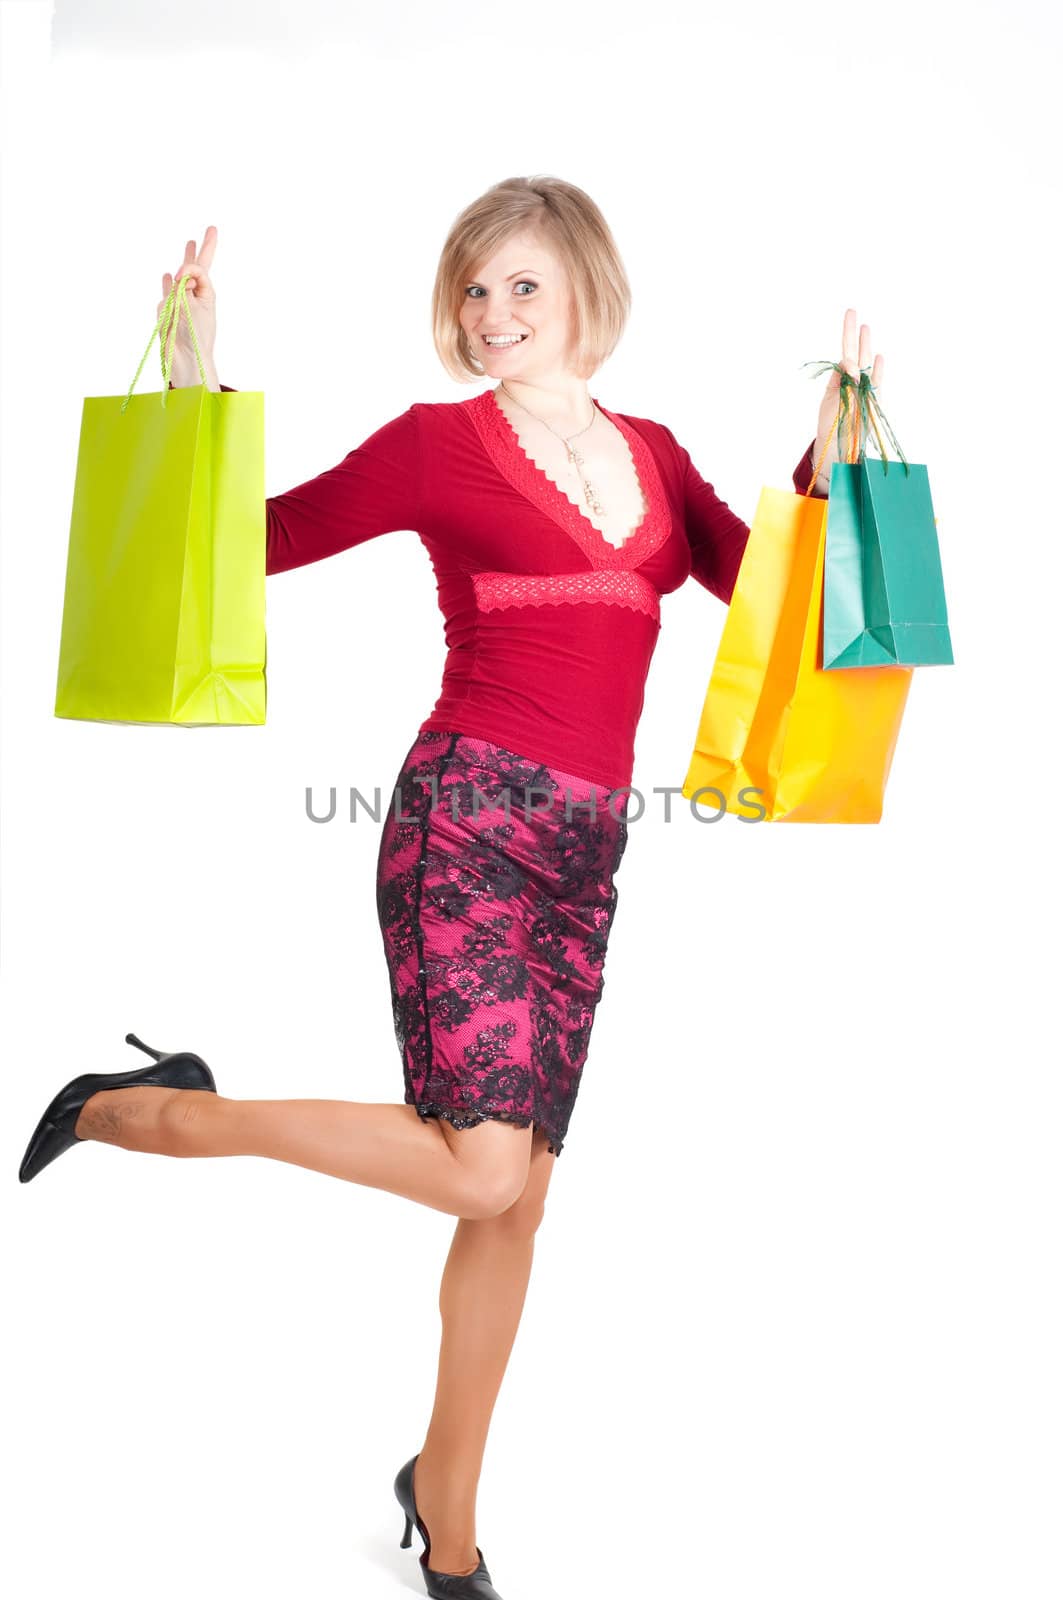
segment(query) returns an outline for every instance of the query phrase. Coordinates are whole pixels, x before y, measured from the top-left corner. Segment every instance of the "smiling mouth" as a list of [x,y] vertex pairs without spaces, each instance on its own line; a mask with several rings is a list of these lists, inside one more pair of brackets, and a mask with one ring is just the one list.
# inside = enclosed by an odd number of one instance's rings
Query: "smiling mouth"
[[529,334],[522,334],[518,338],[500,344],[489,341],[486,336],[481,336],[483,342],[488,348],[497,349],[513,348],[517,344],[525,341]]

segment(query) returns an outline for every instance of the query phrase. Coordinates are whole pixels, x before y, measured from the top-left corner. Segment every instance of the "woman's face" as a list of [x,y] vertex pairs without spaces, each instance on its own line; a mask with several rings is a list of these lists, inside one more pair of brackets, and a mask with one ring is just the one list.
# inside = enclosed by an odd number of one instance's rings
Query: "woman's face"
[[[490,377],[528,381],[567,369],[571,306],[570,286],[563,265],[545,243],[534,234],[524,232],[509,239],[488,261],[479,265],[465,281],[460,321],[473,351]],[[516,342],[493,346],[486,341],[486,334],[523,336]]]

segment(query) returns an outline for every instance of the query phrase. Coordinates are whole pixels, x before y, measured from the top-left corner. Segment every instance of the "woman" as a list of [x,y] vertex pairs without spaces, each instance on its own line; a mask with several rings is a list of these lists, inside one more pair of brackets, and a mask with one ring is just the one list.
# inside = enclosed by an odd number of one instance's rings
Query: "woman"
[[[489,1422],[522,1311],[547,1187],[565,1138],[585,1060],[616,902],[614,876],[627,841],[626,797],[644,685],[660,625],[659,600],[691,575],[727,604],[750,530],[706,483],[665,425],[606,409],[588,393],[588,380],[617,345],[630,307],[630,286],[601,211],[580,188],[547,176],[496,183],[456,219],[440,257],[433,297],[433,338],[445,369],[460,382],[489,375],[494,385],[468,400],[410,406],[325,473],[267,502],[267,572],[274,575],[401,528],[418,531],[436,571],[448,649],[442,692],[405,757],[381,831],[376,892],[405,1081],[404,1104],[224,1099],[199,1056],[159,1054],[147,1069],[73,1079],[45,1111],[19,1172],[25,1182],[78,1140],[177,1157],[259,1154],[404,1196],[459,1218],[439,1293],[443,1327],[435,1404],[422,1448],[395,1478],[408,1543],[415,1522],[424,1545],[420,1563],[429,1595],[497,1597],[475,1537],[475,1498]],[[218,234],[209,227],[200,250],[189,240],[182,267],[199,348],[214,391],[215,294],[209,276]],[[817,436],[793,475],[803,491],[821,461],[820,494],[831,464],[840,375],[832,371],[820,409]],[[869,330],[845,313],[842,364],[854,379],[869,360]],[[202,382],[185,321],[176,335],[174,383]]]

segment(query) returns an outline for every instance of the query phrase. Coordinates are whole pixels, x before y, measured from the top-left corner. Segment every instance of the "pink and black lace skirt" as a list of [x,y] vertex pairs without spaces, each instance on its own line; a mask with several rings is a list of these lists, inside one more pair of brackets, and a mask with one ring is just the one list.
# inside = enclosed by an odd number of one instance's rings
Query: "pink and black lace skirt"
[[570,775],[485,740],[454,732],[426,731],[418,735],[405,758],[383,821],[377,868],[377,905],[389,973],[395,1030],[404,1065],[405,1103],[463,1129],[492,1118],[544,1131],[555,1156],[561,1153],[588,1050],[593,1018],[603,987],[606,948],[617,902],[614,877],[626,844],[628,796]]

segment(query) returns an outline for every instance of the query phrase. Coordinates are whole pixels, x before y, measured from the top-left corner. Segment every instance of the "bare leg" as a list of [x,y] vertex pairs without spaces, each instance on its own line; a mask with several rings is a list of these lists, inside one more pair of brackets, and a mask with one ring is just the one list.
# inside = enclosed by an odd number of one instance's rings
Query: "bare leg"
[[443,1325],[434,1409],[414,1473],[414,1491],[418,1509],[431,1540],[427,1564],[435,1571],[467,1574],[477,1566],[474,1504],[489,1425],[524,1306],[532,1264],[534,1241],[556,1157],[547,1152],[547,1138],[536,1129],[528,1179],[521,1197],[505,1211],[491,1219],[458,1221],[442,1280],[439,1301]]
[[533,1130],[491,1120],[461,1131],[440,1120],[422,1120],[413,1105],[325,1100],[235,1100],[204,1090],[177,1090],[159,1086],[135,1086],[97,1092],[88,1099],[75,1126],[76,1137],[116,1144],[122,1148],[176,1157],[254,1155],[295,1164],[352,1182],[388,1191],[465,1219],[490,1219],[511,1206],[527,1182]]

